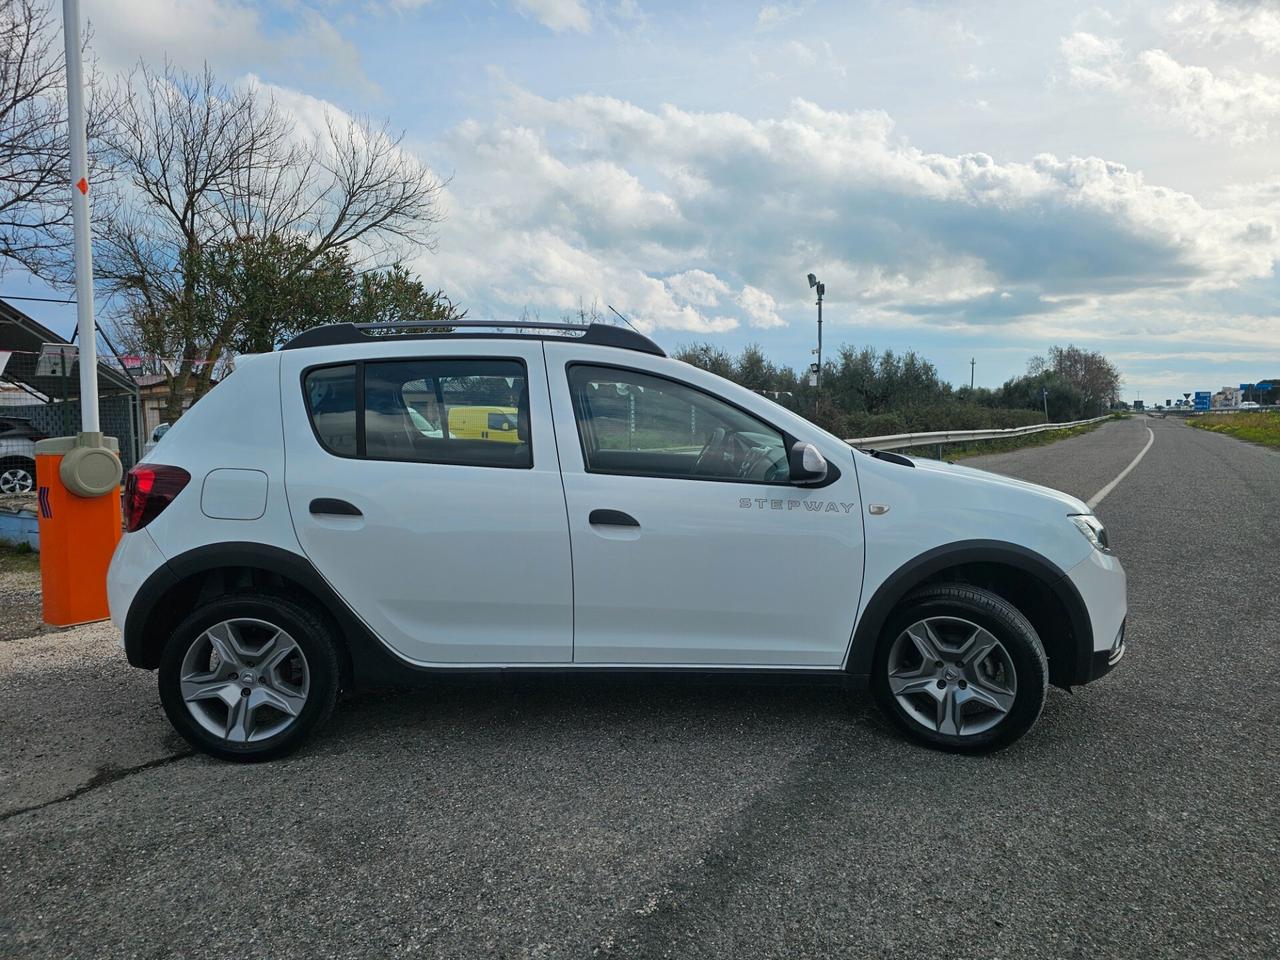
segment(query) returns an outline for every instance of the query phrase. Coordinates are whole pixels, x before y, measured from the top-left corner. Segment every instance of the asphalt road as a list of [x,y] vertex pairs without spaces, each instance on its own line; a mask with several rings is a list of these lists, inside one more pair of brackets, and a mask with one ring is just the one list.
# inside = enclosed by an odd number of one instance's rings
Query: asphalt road
[[1054,690],[1036,729],[1008,750],[981,759],[944,755],[908,745],[878,716],[869,698],[828,689],[556,680],[353,696],[305,752],[271,765],[235,766],[188,754],[163,719],[150,675],[124,667],[102,626],[0,644],[0,957],[834,957],[1280,957],[1280,818],[1275,801],[1280,775],[1280,598],[1274,573],[1280,509],[1280,455],[1169,421],[1134,419],[1062,443],[968,462],[1091,496],[1130,462],[1154,430],[1154,447],[1098,508],[1130,573],[1130,654],[1107,679],[1071,694]]

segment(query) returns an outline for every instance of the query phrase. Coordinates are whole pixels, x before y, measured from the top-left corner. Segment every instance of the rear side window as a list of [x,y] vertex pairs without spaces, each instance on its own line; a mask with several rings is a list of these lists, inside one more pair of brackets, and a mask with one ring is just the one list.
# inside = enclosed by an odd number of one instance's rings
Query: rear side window
[[[367,459],[517,468],[532,467],[528,406],[527,373],[523,361],[508,359],[440,359],[375,361],[311,371],[303,381],[319,441],[333,454]],[[341,406],[345,413],[341,421],[330,412],[328,420],[321,420],[324,411]]]
[[320,443],[329,451],[340,456],[353,457],[357,455],[356,368],[353,364],[319,369],[306,374],[304,388],[312,423]]

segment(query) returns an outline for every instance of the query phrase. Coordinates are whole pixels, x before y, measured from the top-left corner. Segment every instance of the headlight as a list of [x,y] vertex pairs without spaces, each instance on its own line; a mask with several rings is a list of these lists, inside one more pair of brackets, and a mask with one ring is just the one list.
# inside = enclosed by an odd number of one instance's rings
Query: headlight
[[1079,514],[1068,517],[1086,538],[1098,549],[1102,551],[1109,551],[1108,535],[1105,528],[1095,515],[1089,514]]

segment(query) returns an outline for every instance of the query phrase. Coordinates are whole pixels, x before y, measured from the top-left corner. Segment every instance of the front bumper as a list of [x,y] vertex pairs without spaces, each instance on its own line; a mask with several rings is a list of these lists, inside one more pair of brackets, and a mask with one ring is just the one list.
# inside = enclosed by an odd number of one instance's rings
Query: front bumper
[[1120,661],[1126,653],[1125,625],[1122,621],[1120,630],[1114,639],[1111,649],[1095,651],[1092,656],[1088,676],[1081,682],[1090,682],[1100,678],[1110,672]]
[[1078,683],[1086,683],[1099,678],[1107,673],[1117,665],[1126,652],[1127,584],[1125,572],[1118,559],[1112,554],[1096,550],[1068,573],[1068,578],[1077,590],[1088,613],[1093,639],[1093,649],[1088,658],[1081,666]]

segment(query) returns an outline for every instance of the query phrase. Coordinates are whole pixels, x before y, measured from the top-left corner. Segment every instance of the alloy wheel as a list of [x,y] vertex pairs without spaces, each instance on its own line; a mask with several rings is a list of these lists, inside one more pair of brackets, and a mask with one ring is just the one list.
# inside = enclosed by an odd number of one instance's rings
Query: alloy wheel
[[284,732],[296,722],[308,699],[311,678],[306,656],[295,640],[284,630],[263,620],[239,618],[221,621],[200,633],[188,648],[180,668],[180,695],[192,717],[209,733],[228,742],[240,744],[265,740]]
[[888,688],[905,714],[929,731],[955,736],[970,736],[986,732],[1004,719],[1014,705],[1017,691],[1017,673],[1008,651],[996,636],[981,626],[958,617],[940,616],[923,619],[907,627],[892,643],[887,661]]
[[27,468],[13,467],[0,472],[0,493],[13,494],[30,492],[35,486],[33,475]]

